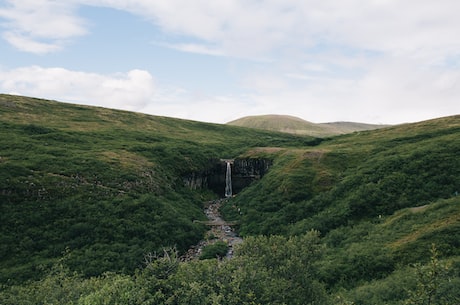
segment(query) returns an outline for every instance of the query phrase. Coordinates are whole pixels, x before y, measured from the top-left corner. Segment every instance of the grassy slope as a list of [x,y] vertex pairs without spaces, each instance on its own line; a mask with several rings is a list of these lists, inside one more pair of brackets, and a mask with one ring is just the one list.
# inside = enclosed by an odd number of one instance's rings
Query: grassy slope
[[276,131],[301,135],[307,135],[319,137],[324,137],[350,133],[357,131],[372,130],[386,127],[385,125],[381,125],[347,122],[320,123],[318,124],[306,121],[296,117],[284,115],[260,115],[258,116],[248,116],[226,123],[229,125],[260,129],[265,130]]
[[320,230],[328,247],[325,258],[320,261],[323,279],[330,287],[352,289],[364,282],[384,278],[399,268],[398,266],[428,260],[430,243],[435,243],[444,257],[458,257],[460,253],[460,197],[456,195],[460,188],[460,116],[454,116],[434,120],[341,136],[325,141],[313,148],[281,150],[274,152],[258,149],[247,154],[252,156],[271,155],[275,162],[268,174],[234,198],[224,209],[226,217],[240,221],[241,235],[284,233],[289,234],[301,234],[311,229]]
[[308,146],[316,141],[306,138],[228,126],[209,124],[9,96],[0,96],[1,128],[0,173],[1,227],[0,258],[3,280],[16,275],[29,276],[35,272],[34,267],[60,256],[67,246],[71,251],[69,264],[78,264],[88,275],[107,270],[131,271],[143,254],[165,244],[177,243],[182,249],[200,237],[203,229],[191,221],[201,216],[200,196],[183,188],[180,177],[188,171],[206,168],[209,158],[244,156],[271,158],[274,162],[268,174],[232,199],[224,210],[226,217],[239,220],[241,234],[300,234],[313,228],[320,230],[327,247],[323,259],[317,261],[320,279],[333,291],[345,288],[353,300],[366,299],[365,294],[378,295],[377,290],[390,285],[407,264],[427,260],[429,244],[436,243],[444,258],[459,262],[459,215],[460,167],[460,115],[446,118],[335,137],[315,146]]
[[317,124],[319,125],[326,128],[333,134],[337,135],[349,133],[369,130],[373,130],[388,127],[391,125],[371,124],[351,122],[332,122],[330,123],[321,123]]
[[[297,221],[310,222],[318,220],[315,227],[325,231],[346,223],[352,218],[374,217],[383,214],[390,214],[402,208],[426,204],[433,200],[451,197],[459,189],[459,159],[456,152],[460,149],[460,116],[441,119],[342,136],[325,141],[313,148],[303,148],[280,150],[273,153],[269,150],[257,149],[247,154],[253,156],[271,154],[275,161],[272,169],[261,181],[240,194],[235,200],[239,205],[239,200],[249,209],[253,204],[258,213],[275,213],[290,205],[299,206],[300,211],[294,212],[293,219],[284,219],[281,224],[296,222],[291,228],[302,227]],[[259,231],[254,233],[272,233],[278,230],[259,227]],[[331,217],[321,217],[321,213],[332,213]],[[285,210],[283,218],[290,214]]]
[[164,246],[176,246],[182,251],[201,238],[205,228],[192,220],[204,218],[201,208],[203,198],[183,187],[182,176],[191,171],[205,169],[212,158],[233,157],[252,146],[306,145],[312,138],[301,138],[253,130],[91,107],[81,106],[16,96],[0,95],[0,256],[1,282],[9,278],[24,279],[38,274],[40,266],[50,264],[65,251],[70,251],[69,266],[88,275],[98,274],[107,270],[132,272],[143,259],[143,255]]

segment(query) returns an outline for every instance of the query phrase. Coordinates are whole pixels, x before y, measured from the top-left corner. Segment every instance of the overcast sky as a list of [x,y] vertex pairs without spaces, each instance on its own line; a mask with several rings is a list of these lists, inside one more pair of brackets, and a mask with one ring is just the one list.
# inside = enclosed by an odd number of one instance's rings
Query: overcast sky
[[314,122],[349,121],[392,124],[417,121],[460,113],[460,0],[155,0],[0,0],[0,92],[23,95],[209,122],[224,123],[243,116],[265,114],[289,114]]

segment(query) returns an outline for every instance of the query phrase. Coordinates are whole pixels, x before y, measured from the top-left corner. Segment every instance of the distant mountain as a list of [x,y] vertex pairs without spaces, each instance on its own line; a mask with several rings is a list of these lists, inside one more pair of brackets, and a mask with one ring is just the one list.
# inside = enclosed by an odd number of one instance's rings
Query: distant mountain
[[229,125],[260,129],[302,135],[306,135],[320,137],[337,135],[355,132],[356,131],[373,130],[387,127],[390,125],[367,124],[363,123],[349,122],[314,123],[313,123],[297,117],[285,115],[260,115],[258,116],[248,116],[226,123]]

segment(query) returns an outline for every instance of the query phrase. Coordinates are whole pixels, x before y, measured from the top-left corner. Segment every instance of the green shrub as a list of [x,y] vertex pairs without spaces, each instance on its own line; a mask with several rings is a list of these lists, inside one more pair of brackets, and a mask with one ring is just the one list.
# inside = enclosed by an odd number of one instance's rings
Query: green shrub
[[199,258],[202,260],[204,259],[221,258],[225,257],[227,253],[228,249],[228,245],[225,242],[219,241],[208,245],[203,248]]

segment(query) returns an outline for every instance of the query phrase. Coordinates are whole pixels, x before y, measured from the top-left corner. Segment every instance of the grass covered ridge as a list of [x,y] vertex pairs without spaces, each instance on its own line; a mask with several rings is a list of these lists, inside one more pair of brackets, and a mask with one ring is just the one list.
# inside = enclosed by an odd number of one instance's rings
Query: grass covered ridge
[[390,125],[381,125],[350,122],[315,123],[309,122],[294,116],[282,115],[259,115],[255,116],[246,116],[227,123],[228,125],[239,126],[264,130],[276,131],[300,135],[308,135],[318,137],[325,137],[361,131],[368,130],[372,130],[386,127]]
[[[6,95],[0,95],[0,261],[1,275],[0,304],[29,304],[59,301],[63,304],[102,304],[107,301],[146,304],[302,304],[308,301],[323,304],[414,304],[429,300],[431,304],[458,304],[460,297],[457,287],[460,282],[460,196],[460,115],[322,139],[230,126],[190,121]],[[202,202],[215,196],[205,190],[194,191],[184,187],[183,175],[208,168],[210,158],[269,158],[273,164],[265,175],[228,201],[222,211],[226,220],[237,221],[245,242],[235,252],[235,258],[225,262],[209,259],[188,263],[179,262],[176,252],[165,252],[146,264],[142,263],[144,254],[161,250],[166,246],[176,246],[180,253],[202,238],[205,228],[192,220],[203,219]],[[439,284],[432,294],[429,289],[436,280]],[[430,277],[434,269],[438,277]]]
[[210,195],[194,193],[183,186],[182,176],[192,171],[206,169],[211,159],[236,156],[250,147],[287,145],[292,146],[308,145],[312,138],[300,138],[266,132],[141,114],[100,108],[75,105],[18,96],[0,95],[0,220],[0,266],[2,270],[0,281],[29,279],[39,275],[41,266],[48,266],[68,250],[72,253],[68,263],[74,269],[87,275],[96,275],[106,271],[133,272],[142,260],[144,254],[168,246],[175,246],[182,252],[200,239],[205,231],[204,226],[192,221],[205,218],[202,212],[202,201]]

